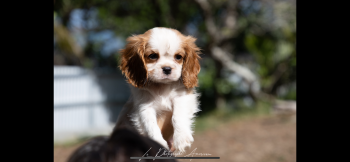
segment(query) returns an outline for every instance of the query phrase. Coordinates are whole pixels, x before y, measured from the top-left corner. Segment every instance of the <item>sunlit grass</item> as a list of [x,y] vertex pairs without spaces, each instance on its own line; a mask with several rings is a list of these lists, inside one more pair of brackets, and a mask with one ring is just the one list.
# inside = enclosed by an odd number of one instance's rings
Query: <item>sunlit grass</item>
[[63,142],[54,142],[54,147],[70,147],[76,145],[78,145],[83,143],[96,136],[81,136],[81,137],[71,140]]
[[243,104],[239,103],[238,104],[237,108],[233,108],[217,109],[213,111],[202,116],[196,118],[195,123],[195,131],[203,131],[214,127],[227,122],[235,120],[240,120],[248,118],[261,116],[265,116],[270,114],[271,106],[271,104],[269,103],[259,101],[252,107],[248,107]]

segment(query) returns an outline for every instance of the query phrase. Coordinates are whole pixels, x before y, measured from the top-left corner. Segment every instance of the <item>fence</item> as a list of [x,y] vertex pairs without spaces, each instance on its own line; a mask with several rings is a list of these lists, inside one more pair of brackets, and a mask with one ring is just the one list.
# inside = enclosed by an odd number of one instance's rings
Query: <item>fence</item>
[[128,85],[122,75],[118,71],[109,69],[88,70],[80,67],[70,66],[54,66],[54,141],[65,141],[82,136],[93,135],[101,135],[110,133],[116,121],[118,114],[122,107],[129,97],[130,93]]

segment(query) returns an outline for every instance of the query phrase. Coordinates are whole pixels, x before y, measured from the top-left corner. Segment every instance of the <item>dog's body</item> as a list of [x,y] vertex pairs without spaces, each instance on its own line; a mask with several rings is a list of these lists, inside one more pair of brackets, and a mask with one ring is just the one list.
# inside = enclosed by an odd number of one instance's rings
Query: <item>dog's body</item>
[[[142,134],[150,137],[172,151],[190,146],[193,141],[192,133],[192,119],[197,111],[198,113],[197,93],[188,91],[180,82],[168,85],[162,84],[155,84],[151,86],[152,88],[139,89],[134,87],[131,87],[132,96],[124,107],[118,120],[117,127],[122,126],[126,126],[135,128]],[[174,146],[172,149],[173,141],[175,142]]]
[[193,141],[192,132],[193,117],[195,117],[195,113],[199,111],[198,95],[194,89],[198,81],[197,76],[200,70],[199,61],[199,48],[194,44],[195,38],[189,36],[185,36],[176,30],[165,28],[154,28],[141,35],[133,36],[128,38],[128,43],[125,49],[121,50],[122,58],[120,67],[131,86],[131,96],[121,112],[117,122],[116,128],[123,126],[134,128],[141,134],[148,136],[161,144],[166,148],[178,152],[184,152],[185,148],[190,146]]

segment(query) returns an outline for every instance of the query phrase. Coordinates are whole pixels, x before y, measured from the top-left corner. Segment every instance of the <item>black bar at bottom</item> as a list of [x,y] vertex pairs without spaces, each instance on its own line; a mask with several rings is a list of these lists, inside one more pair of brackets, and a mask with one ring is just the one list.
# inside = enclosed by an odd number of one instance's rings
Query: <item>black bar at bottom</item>
[[130,159],[220,159],[220,157],[130,157]]

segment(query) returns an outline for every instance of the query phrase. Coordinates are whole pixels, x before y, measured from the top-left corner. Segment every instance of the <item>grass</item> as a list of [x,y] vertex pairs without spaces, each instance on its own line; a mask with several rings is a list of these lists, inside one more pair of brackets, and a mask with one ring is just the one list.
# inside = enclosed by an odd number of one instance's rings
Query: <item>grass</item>
[[54,143],[54,147],[69,147],[84,143],[85,142],[94,137],[96,136],[82,136],[78,138],[73,140],[62,142],[56,142]]
[[238,107],[234,109],[232,108],[228,108],[216,109],[210,113],[208,113],[202,116],[196,118],[195,125],[195,131],[203,131],[214,127],[221,124],[229,122],[229,121],[240,120],[253,117],[269,115],[270,113],[271,108],[271,104],[269,103],[259,101],[252,107],[248,107],[238,101],[237,106]]

